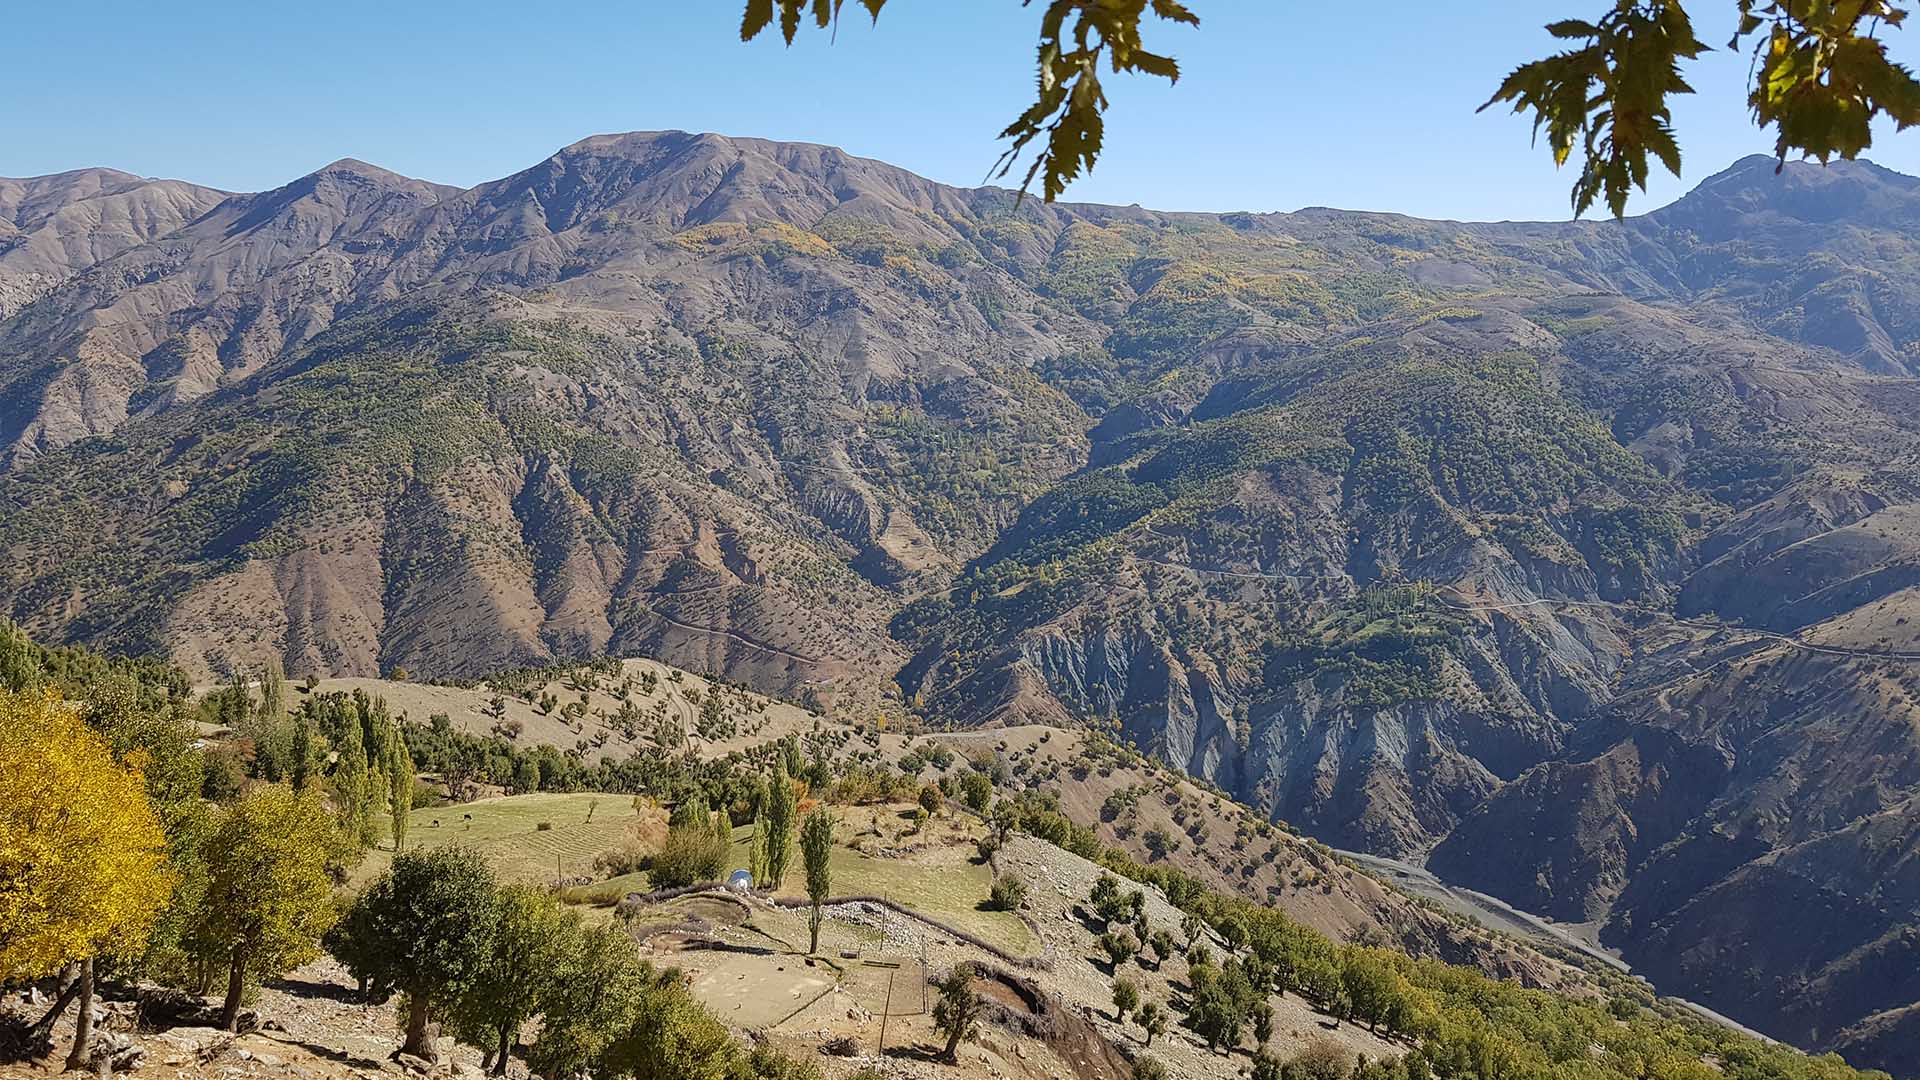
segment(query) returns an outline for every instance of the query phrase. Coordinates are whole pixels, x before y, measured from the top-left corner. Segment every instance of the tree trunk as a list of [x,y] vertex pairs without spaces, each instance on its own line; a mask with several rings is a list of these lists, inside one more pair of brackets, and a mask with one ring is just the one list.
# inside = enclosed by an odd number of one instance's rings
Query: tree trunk
[[237,1023],[244,990],[245,964],[244,954],[237,947],[231,957],[228,986],[219,1020],[219,1027],[230,1032],[237,1032]]
[[400,1053],[411,1055],[431,1063],[437,1061],[436,1053],[428,1028],[428,1003],[423,995],[409,993],[406,1000],[407,1014],[405,1039]]
[[78,981],[79,988],[78,1011],[74,1043],[65,1066],[69,1071],[87,1068],[90,1051],[94,987],[94,959],[89,957],[82,962]]
[[513,1040],[513,1028],[508,1025],[502,1025],[499,1032],[499,1044],[498,1057],[493,1070],[493,1076],[506,1076],[511,1055]]
[[60,1017],[80,991],[77,965],[71,964],[62,969],[58,983],[59,989],[55,1000],[48,1012],[29,1029],[29,1041],[48,1037]]
[[958,1064],[957,1048],[961,1040],[962,1029],[957,1026],[948,1032],[948,1041],[944,1053],[944,1059],[950,1063]]
[[809,955],[815,955],[818,950],[818,944],[822,920],[822,913],[819,904],[815,903],[812,908],[810,920],[810,942]]

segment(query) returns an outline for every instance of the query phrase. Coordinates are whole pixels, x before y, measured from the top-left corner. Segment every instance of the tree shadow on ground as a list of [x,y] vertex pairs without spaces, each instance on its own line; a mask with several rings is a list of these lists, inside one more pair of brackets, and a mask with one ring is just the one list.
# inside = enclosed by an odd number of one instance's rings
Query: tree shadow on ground
[[281,978],[267,984],[272,988],[298,998],[331,1000],[345,1004],[364,1004],[355,988],[328,981],[299,978]]
[[947,1062],[942,1048],[923,1043],[916,1043],[911,1045],[887,1047],[883,1052],[887,1057],[907,1060],[946,1064]]

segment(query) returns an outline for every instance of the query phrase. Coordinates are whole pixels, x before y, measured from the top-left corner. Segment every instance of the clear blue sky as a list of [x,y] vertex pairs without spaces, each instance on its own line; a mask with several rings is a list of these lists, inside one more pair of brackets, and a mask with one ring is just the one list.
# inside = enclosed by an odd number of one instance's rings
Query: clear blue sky
[[[543,3],[339,0],[323,3],[102,1],[19,4],[10,16],[0,67],[0,175],[32,175],[97,164],[244,191],[271,187],[340,157],[357,157],[411,175],[463,186],[509,174],[590,133],[671,128],[829,143],[954,184],[980,183],[1000,149],[993,136],[1029,99],[1037,12],[1011,0],[897,0],[874,28],[850,5],[836,42],[811,32],[789,51],[772,34],[749,46],[736,41],[741,0],[549,0]],[[1071,188],[1069,198],[1177,209],[1289,210],[1312,204],[1469,219],[1565,218],[1570,175],[1556,172],[1520,117],[1473,112],[1508,69],[1551,48],[1540,25],[1552,18],[1596,14],[1608,0],[1491,0],[1454,4],[1409,0],[1353,5],[1304,0],[1189,0],[1204,19],[1198,31],[1159,23],[1149,41],[1180,59],[1187,75],[1173,89],[1144,78],[1114,83],[1106,154],[1094,175]],[[1683,181],[1662,177],[1634,212],[1662,204],[1745,153],[1770,152],[1771,140],[1746,121],[1746,58],[1720,51],[1690,72],[1699,92],[1676,116],[1688,165]],[[1920,133],[1884,134],[1869,156],[1890,168],[1920,174]],[[1731,34],[1733,0],[1691,0],[1703,39],[1719,45]],[[1893,35],[1898,57],[1920,56],[1920,27]]]

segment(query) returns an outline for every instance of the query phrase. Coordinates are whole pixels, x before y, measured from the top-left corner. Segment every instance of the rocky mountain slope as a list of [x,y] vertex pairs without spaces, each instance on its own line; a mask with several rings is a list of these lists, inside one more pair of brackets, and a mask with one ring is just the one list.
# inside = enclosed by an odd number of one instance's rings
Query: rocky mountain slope
[[1916,452],[1920,445],[1920,182],[1863,163],[1824,168],[1745,159],[1669,208],[1624,223],[1464,224],[1335,211],[1210,215],[1015,201],[1008,191],[955,189],[826,148],[667,132],[590,138],[519,174],[460,192],[346,160],[271,192],[243,196],[100,171],[0,184],[0,599],[37,634],[171,656],[204,676],[278,657],[294,673],[472,675],[558,657],[642,654],[848,711],[916,712],[937,723],[1095,723],[1332,844],[1419,858],[1454,878],[1559,918],[1592,922],[1664,988],[1796,1041],[1911,1064],[1914,946],[1920,891],[1906,882],[1920,776]]

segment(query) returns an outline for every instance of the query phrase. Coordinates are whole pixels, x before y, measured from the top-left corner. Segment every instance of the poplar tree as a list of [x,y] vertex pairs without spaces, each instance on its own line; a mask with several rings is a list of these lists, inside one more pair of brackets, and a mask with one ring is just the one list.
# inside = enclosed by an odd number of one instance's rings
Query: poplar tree
[[416,775],[411,756],[403,734],[396,726],[390,729],[386,772],[389,785],[389,799],[394,850],[398,852],[404,849]]
[[761,884],[763,888],[776,889],[781,885],[790,862],[798,808],[793,782],[784,761],[778,761],[768,789],[764,859],[766,875]]
[[817,953],[822,919],[822,907],[830,894],[831,882],[830,859],[832,849],[834,820],[829,811],[822,807],[811,812],[806,818],[801,831],[800,844],[802,850],[807,890],[811,909],[809,918],[810,940],[809,955]]

